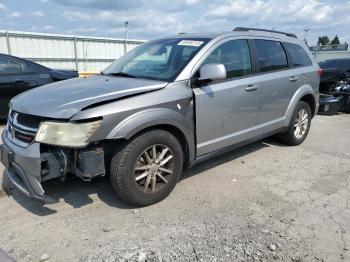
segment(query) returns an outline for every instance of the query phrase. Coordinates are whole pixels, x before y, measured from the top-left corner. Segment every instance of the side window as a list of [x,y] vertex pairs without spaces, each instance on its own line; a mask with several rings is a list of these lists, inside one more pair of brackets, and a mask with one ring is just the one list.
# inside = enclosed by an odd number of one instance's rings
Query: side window
[[21,64],[13,61],[9,61],[8,68],[9,73],[21,73],[23,72],[23,68]]
[[8,73],[8,63],[9,61],[4,59],[0,59],[0,74],[4,74]]
[[255,44],[257,57],[261,72],[268,72],[288,68],[287,56],[280,42],[273,41],[269,40],[254,40]]
[[231,78],[244,76],[252,73],[252,69],[248,44],[246,40],[233,40],[224,43],[215,49],[206,59],[203,64],[218,63],[222,64],[225,66],[227,74],[227,78]]
[[310,66],[312,65],[312,61],[311,60],[305,51],[302,47],[296,44],[288,43],[284,43],[285,46],[291,58],[293,66],[295,67],[302,66]]

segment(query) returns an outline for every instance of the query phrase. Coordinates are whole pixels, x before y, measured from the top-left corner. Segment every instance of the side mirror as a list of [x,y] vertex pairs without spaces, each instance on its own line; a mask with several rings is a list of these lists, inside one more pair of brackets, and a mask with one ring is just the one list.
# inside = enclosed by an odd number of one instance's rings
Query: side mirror
[[202,66],[201,67],[199,73],[200,75],[196,82],[200,85],[205,83],[209,83],[215,80],[219,80],[226,79],[226,70],[224,65],[223,64],[219,64],[213,63],[211,64],[206,64]]

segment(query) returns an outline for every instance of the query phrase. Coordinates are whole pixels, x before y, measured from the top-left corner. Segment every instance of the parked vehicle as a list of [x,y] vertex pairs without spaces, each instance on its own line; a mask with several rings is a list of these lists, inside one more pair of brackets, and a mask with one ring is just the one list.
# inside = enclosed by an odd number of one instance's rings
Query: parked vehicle
[[45,193],[41,183],[54,178],[64,179],[71,173],[86,181],[105,174],[109,170],[111,184],[118,195],[128,203],[138,206],[150,205],[162,200],[172,191],[179,179],[184,165],[192,165],[209,157],[277,133],[284,142],[290,145],[300,145],[308,135],[312,118],[318,110],[319,92],[319,68],[306,46],[292,34],[248,28],[236,28],[233,32],[221,34],[183,34],[148,42],[136,48],[116,61],[99,75],[50,84],[19,95],[10,102],[11,110],[7,127],[2,136],[4,144],[1,148],[1,157],[6,169],[7,176],[17,188],[30,197],[48,202],[56,201]]
[[39,86],[58,81],[73,78],[79,76],[77,70],[57,70],[51,69],[30,61],[9,55],[0,54],[0,119],[6,119],[9,110],[8,105],[10,100],[15,96],[23,92]]
[[320,68],[321,66],[323,72],[320,83],[320,102],[319,113],[324,114],[333,114],[338,113],[338,111],[350,113],[350,58],[345,58],[341,59],[333,59],[324,61],[320,63]]

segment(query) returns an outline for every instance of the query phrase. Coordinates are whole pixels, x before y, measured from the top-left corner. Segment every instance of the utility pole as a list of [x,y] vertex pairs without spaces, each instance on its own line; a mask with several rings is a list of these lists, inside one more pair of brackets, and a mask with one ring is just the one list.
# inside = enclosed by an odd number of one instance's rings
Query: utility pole
[[305,28],[303,31],[305,32],[304,39],[305,44],[307,44],[307,33],[312,29],[308,28]]
[[129,23],[130,22],[126,21],[124,23],[126,35],[126,38],[124,46],[124,52],[126,55],[127,51],[128,36],[128,27]]

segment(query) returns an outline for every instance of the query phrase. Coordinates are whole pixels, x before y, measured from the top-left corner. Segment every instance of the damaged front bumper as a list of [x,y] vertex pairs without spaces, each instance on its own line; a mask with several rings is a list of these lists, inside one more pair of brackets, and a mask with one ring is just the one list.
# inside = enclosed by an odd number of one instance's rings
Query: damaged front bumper
[[40,145],[36,143],[31,144],[29,147],[25,148],[20,147],[10,142],[7,137],[5,131],[2,136],[3,145],[0,146],[1,160],[2,164],[5,166],[5,174],[10,182],[20,191],[29,197],[35,199],[43,201],[46,203],[52,203],[56,202],[53,198],[46,196],[41,184],[41,176],[40,178],[41,170]]
[[31,143],[28,147],[22,147],[15,144],[10,141],[6,130],[2,134],[3,145],[0,145],[0,158],[2,163],[5,167],[5,174],[10,182],[21,192],[30,198],[42,201],[48,204],[57,202],[59,200],[46,195],[41,183],[45,181],[59,177],[63,180],[67,173],[72,173],[79,177],[85,181],[89,181],[96,176],[102,176],[105,174],[104,159],[104,151],[100,148],[94,148],[78,150],[70,149],[56,149],[51,151],[46,149],[45,152],[41,152],[41,145],[36,142]]

